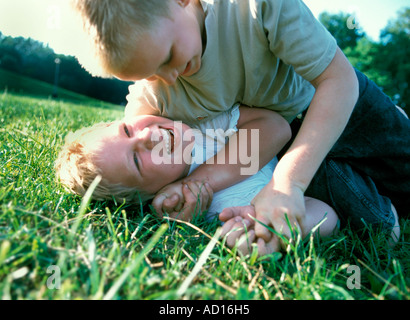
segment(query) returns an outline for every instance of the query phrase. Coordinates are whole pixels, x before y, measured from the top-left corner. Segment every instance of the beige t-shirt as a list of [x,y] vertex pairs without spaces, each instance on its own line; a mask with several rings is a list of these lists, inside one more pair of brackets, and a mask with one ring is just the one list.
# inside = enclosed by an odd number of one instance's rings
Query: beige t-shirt
[[145,114],[155,114],[182,121],[190,125],[196,125],[202,120],[209,119],[239,103],[255,107],[263,107],[276,111],[290,122],[308,106],[314,94],[314,88],[309,82],[321,74],[331,62],[335,54],[337,46],[336,41],[324,27],[319,23],[301,0],[200,0],[206,15],[205,22],[207,42],[202,58],[202,68],[194,75],[187,77],[179,76],[175,84],[170,87],[160,80],[151,82],[145,80],[139,81],[130,87],[130,93],[127,97],[126,115]]

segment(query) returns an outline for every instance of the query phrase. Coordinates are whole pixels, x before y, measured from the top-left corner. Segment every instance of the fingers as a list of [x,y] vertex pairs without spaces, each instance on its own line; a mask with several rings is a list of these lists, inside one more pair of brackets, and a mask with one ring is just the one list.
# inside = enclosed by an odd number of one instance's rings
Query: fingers
[[182,192],[182,183],[178,181],[167,185],[160,190],[156,195],[152,202],[154,208],[159,216],[162,217],[165,212],[170,212],[181,209],[183,205],[184,198]]
[[177,212],[172,212],[171,217],[180,219],[186,221],[190,221],[194,215],[195,215],[198,210],[198,194],[199,190],[196,185],[192,184],[189,187],[187,184],[183,184],[182,190],[184,198],[184,204],[183,209]]
[[288,215],[285,210],[276,208],[267,212],[261,211],[259,216],[257,216],[257,220],[255,226],[255,232],[257,237],[263,239],[267,243],[269,242],[273,234],[272,230],[274,230],[276,234],[280,234],[280,241],[281,245],[285,250],[287,243],[286,239],[295,239],[299,234],[302,235],[301,223],[303,223],[304,214],[298,215]]
[[249,216],[255,217],[255,211],[254,206],[251,205],[247,206],[241,206],[225,208],[219,215],[219,217],[220,221],[225,222],[235,217],[240,217],[244,219],[250,219],[252,220]]
[[223,209],[221,213],[219,215],[219,220],[223,222],[226,222],[231,219],[237,216],[235,209],[237,207],[229,207],[224,209]]
[[[249,217],[256,215],[252,205],[245,207],[232,207],[224,209],[220,214],[219,219],[224,222],[222,237],[223,236],[227,235],[227,245],[233,247],[235,243],[244,233],[244,221],[246,221],[246,227],[254,229],[254,236],[257,240],[258,250],[260,251],[260,255],[263,255],[278,251],[282,248],[285,250],[287,243],[286,239],[294,239],[301,231],[298,220],[294,218],[290,218],[285,215],[280,216],[275,220],[269,220],[262,216],[256,221]],[[273,233],[272,229],[281,235],[280,237]]]
[[170,217],[177,218],[181,218],[184,220],[190,220],[193,214],[203,211],[209,208],[213,199],[213,191],[209,183],[203,183],[195,180],[191,180],[184,183],[177,182],[164,187],[156,196],[153,200],[152,204],[159,217],[162,218],[165,213],[168,213]]
[[202,191],[205,191],[206,189],[206,195],[208,196],[208,200],[206,204],[206,208],[204,210],[208,209],[210,207],[213,200],[213,190],[210,185],[210,184],[206,182],[204,185],[205,186],[205,190]]
[[221,236],[226,238],[226,243],[228,247],[232,248],[237,245],[237,248],[241,253],[245,255],[250,253],[252,247],[251,245],[256,239],[254,230],[252,228],[252,222],[248,219],[244,219],[237,217],[227,221],[223,226]]
[[261,238],[257,238],[256,244],[257,244],[258,251],[258,255],[261,256],[263,256],[271,253],[267,246],[266,247],[266,242]]
[[267,243],[261,238],[257,238],[257,237],[253,228],[254,224],[250,220],[237,217],[229,220],[223,225],[221,236],[226,237],[225,241],[228,247],[232,248],[236,247],[238,251],[245,255],[251,254],[254,248],[251,244],[255,243],[258,250],[258,256],[262,256],[270,254],[274,252],[279,252],[281,249],[281,244],[279,239],[277,236],[273,235]]
[[196,181],[188,181],[182,186],[182,191],[184,199],[184,203],[182,209],[175,211],[170,214],[171,217],[180,219],[186,221],[191,220],[193,216],[209,208],[211,204],[213,197],[213,191],[208,183],[203,184],[202,182]]
[[299,234],[302,235],[302,230],[296,217],[287,215],[288,214],[285,214],[272,221],[273,227],[275,230],[283,236],[281,240],[280,241],[281,246],[284,250],[286,247],[288,242],[283,240],[283,238],[287,239],[288,240],[296,240],[296,239]]
[[262,225],[256,221],[255,230],[256,236],[264,241],[268,245],[264,250],[274,252],[279,251],[277,248],[278,246],[285,250],[289,242],[288,241],[296,240],[296,239],[299,234],[302,235],[300,226],[295,219],[291,224],[289,220],[282,219],[284,220],[273,221],[273,228],[280,236],[278,236]]
[[259,256],[263,256],[275,252],[279,252],[281,249],[281,243],[279,238],[275,235],[274,235],[269,242],[262,241],[264,240],[260,238],[259,238],[257,243],[258,247],[258,254]]
[[204,183],[197,181],[187,181],[183,187],[183,193],[185,198],[185,202],[191,204],[191,208],[193,206],[198,208],[198,211],[203,211],[209,208],[212,202],[213,196],[213,191],[208,183]]
[[165,199],[163,202],[162,206],[163,212],[167,212],[178,211],[182,209],[183,201],[179,195],[175,194],[174,194],[170,197]]
[[222,231],[221,236],[223,237],[227,237],[226,242],[229,247],[233,247],[238,239],[243,234],[251,227],[252,223],[250,220],[237,217],[232,219],[231,219],[224,224],[222,228]]
[[265,256],[274,252],[279,252],[281,249],[280,239],[276,236],[272,237],[270,241],[266,242],[261,238],[257,238],[253,229],[250,229],[247,233],[242,235],[239,239],[237,243],[238,249],[243,255],[251,254],[254,249],[252,245],[254,242],[257,248],[259,257]]
[[252,245],[255,241],[256,239],[255,232],[252,228],[240,236],[239,240],[237,241],[237,245],[238,251],[245,255],[251,254],[253,249]]
[[269,225],[269,221],[263,216],[259,218],[258,221],[255,221],[255,233],[257,237],[262,239],[266,242],[268,242],[271,240],[272,234],[272,232],[264,225],[268,226]]
[[167,195],[162,193],[155,196],[152,202],[152,204],[157,214],[161,219],[163,215],[162,206],[163,201],[167,198]]
[[182,201],[181,197],[177,194],[174,194],[169,197],[166,193],[162,193],[160,194],[159,194],[153,199],[152,204],[156,212],[160,218],[162,218],[165,212],[171,212],[181,210],[182,206]]

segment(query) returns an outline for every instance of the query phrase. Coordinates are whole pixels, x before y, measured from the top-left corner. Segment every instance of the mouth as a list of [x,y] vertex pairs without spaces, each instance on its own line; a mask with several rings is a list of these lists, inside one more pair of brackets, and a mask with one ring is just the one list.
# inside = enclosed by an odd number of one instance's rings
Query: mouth
[[174,150],[174,134],[173,130],[169,129],[161,128],[159,130],[163,138],[163,140],[165,144],[165,148],[168,155],[171,155]]

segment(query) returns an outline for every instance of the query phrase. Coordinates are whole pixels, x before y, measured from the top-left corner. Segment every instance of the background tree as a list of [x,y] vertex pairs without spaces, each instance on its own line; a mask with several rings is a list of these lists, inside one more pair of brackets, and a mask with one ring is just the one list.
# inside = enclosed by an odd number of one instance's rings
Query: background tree
[[0,38],[0,67],[11,71],[19,73],[21,72],[22,56],[16,47],[17,41],[10,37],[4,37],[3,34]]
[[354,18],[351,14],[341,12],[337,14],[331,14],[327,12],[324,12],[319,15],[319,20],[336,39],[339,47],[343,50],[349,47],[351,48],[356,46],[358,42],[361,38],[365,37],[365,34],[360,27],[358,27]]
[[29,38],[4,36],[0,32],[0,68],[52,84],[54,84],[55,69],[56,67],[55,62],[56,58],[60,59],[59,86],[66,89],[94,98],[116,104],[125,104],[128,91],[129,82],[123,82],[116,79],[104,79],[92,76],[80,65],[76,58],[72,56],[58,55],[49,47],[42,43]]
[[351,15],[345,13],[331,14],[325,12],[320,15],[319,19],[329,31],[336,39],[338,44],[349,59],[352,65],[364,73],[378,85],[392,98],[393,102],[402,107],[410,115],[410,96],[409,92],[410,74],[410,8],[407,8],[398,13],[397,18],[390,21],[386,28],[382,30],[379,43],[373,41],[367,37],[365,33],[360,30],[352,19]]
[[344,52],[353,66],[359,70],[364,73],[378,85],[384,89],[388,86],[390,79],[386,73],[375,67],[374,59],[378,56],[379,52],[378,44],[366,37],[360,39],[355,47],[346,48]]
[[409,90],[410,78],[410,8],[407,8],[398,13],[398,18],[389,22],[386,28],[382,30],[380,43],[376,44],[377,50],[377,54],[374,56],[373,63],[374,68],[389,79],[383,85],[386,92],[390,94],[395,101],[410,114],[410,94]]

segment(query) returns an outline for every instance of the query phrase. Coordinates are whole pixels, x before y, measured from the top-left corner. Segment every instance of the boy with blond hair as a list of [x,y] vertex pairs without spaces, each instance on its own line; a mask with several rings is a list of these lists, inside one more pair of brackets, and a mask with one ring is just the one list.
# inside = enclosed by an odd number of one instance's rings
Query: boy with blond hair
[[[97,54],[107,72],[121,79],[138,81],[130,90],[125,114],[158,114],[194,124],[213,117],[237,103],[275,110],[291,124],[300,114],[302,123],[292,143],[279,162],[271,180],[253,200],[257,219],[290,238],[291,232],[287,225],[285,213],[292,225],[303,226],[306,217],[303,196],[308,195],[325,201],[335,208],[342,221],[358,229],[368,225],[390,231],[397,222],[396,207],[401,216],[410,213],[410,122],[380,90],[376,85],[352,67],[337,45],[335,40],[315,18],[301,0],[167,0],[150,9],[145,7],[147,0],[77,0],[77,5],[96,43]],[[255,226],[255,235],[268,243],[273,235],[261,223]],[[136,18],[140,14],[146,15],[150,21],[146,24]]]
[[[206,189],[214,191],[225,189],[258,172],[260,167],[265,165],[280,151],[290,138],[290,128],[288,123],[276,113],[265,109],[254,111],[244,106],[237,106],[213,119],[202,123],[195,129],[181,122],[173,121],[164,117],[150,115],[126,117],[122,120],[109,123],[99,123],[89,128],[84,128],[69,134],[56,162],[56,168],[60,180],[70,191],[83,196],[97,175],[101,175],[102,179],[94,192],[94,198],[100,200],[113,198],[121,202],[125,200],[132,203],[143,202],[153,198],[156,193],[175,192],[182,196],[181,187],[187,183],[182,181],[195,167],[195,171],[189,178],[196,181],[206,181],[205,185],[210,185]],[[199,146],[207,146],[204,153]],[[196,205],[196,200],[187,205]],[[276,139],[266,139],[272,136]],[[216,156],[216,146],[219,152]]]

